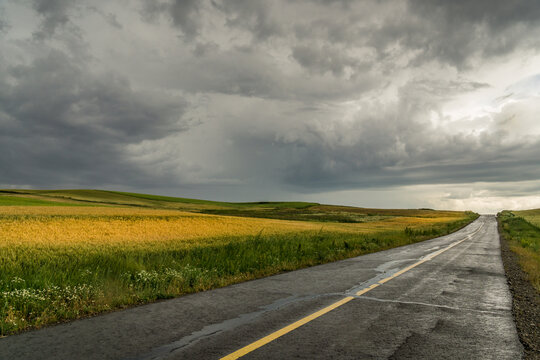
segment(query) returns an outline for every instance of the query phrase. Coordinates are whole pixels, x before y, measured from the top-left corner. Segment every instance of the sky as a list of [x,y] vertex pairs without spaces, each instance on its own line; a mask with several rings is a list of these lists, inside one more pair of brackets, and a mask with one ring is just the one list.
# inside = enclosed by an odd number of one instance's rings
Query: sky
[[540,208],[540,3],[536,0],[439,0],[359,1],[287,0],[267,1],[183,0],[0,0],[0,188],[81,188],[110,189],[228,201],[296,200],[369,207],[454,209],[493,213],[503,209]]

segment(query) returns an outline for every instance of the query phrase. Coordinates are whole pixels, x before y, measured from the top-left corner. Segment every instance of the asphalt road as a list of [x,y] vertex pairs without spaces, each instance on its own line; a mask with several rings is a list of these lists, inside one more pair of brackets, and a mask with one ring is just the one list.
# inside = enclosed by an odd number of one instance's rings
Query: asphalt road
[[0,359],[218,359],[240,350],[245,353],[245,359],[520,359],[522,352],[511,313],[511,300],[501,261],[496,221],[493,216],[482,216],[478,220],[454,234],[416,244],[209,291],[0,339]]

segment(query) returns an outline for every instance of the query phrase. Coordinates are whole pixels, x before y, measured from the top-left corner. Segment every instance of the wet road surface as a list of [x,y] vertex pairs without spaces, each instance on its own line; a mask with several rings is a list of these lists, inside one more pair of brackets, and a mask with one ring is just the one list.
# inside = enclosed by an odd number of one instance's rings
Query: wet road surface
[[424,242],[200,293],[0,339],[0,359],[219,359],[223,357],[251,359],[520,359],[522,352],[511,313],[511,300],[502,265],[495,216],[483,216],[467,227],[453,234]]

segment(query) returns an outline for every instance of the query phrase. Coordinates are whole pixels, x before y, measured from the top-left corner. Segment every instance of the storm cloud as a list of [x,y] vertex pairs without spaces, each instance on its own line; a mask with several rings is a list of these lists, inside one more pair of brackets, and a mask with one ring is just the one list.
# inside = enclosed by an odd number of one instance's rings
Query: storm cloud
[[504,202],[534,204],[540,181],[540,101],[540,5],[535,1],[349,1],[181,1],[171,0],[127,2],[113,1],[35,1],[7,2],[0,7],[0,185],[6,187],[84,187],[125,189],[228,200],[256,200],[286,197],[370,206],[393,206],[385,199],[376,199],[375,192],[408,193],[395,206],[472,207],[492,212]]
[[0,167],[10,170],[3,172],[3,181],[16,183],[24,179],[37,185],[48,185],[52,183],[92,185],[103,180],[104,176],[116,183],[122,183],[129,174],[135,175],[135,181],[145,170],[126,160],[125,146],[147,140],[159,139],[188,128],[188,123],[180,120],[187,103],[179,99],[146,92],[132,90],[128,80],[113,74],[93,75],[75,64],[62,52],[51,50],[46,56],[38,58],[28,65],[16,65],[7,68],[0,82],[0,125],[2,129],[0,136]]

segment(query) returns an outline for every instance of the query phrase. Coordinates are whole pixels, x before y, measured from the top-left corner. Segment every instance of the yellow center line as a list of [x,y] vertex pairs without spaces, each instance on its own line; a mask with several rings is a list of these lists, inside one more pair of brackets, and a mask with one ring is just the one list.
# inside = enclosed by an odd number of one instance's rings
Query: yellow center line
[[[322,309],[295,322],[260,339],[220,359],[221,360],[230,360],[237,359],[267,344],[284,335],[321,316],[347,303],[356,297],[348,296]],[[479,231],[483,227],[483,223],[478,229],[463,239],[455,242],[443,249],[433,253],[427,256],[421,260],[397,272],[392,275],[377,282],[357,292],[355,295],[360,296],[385,283],[390,280],[395,278],[421,264],[430,260],[468,239]]]
[[287,326],[269,335],[246,346],[220,359],[222,360],[237,359],[258,348],[284,335],[309,322],[321,316],[346,303],[354,299],[352,296],[348,296],[310,315]]

